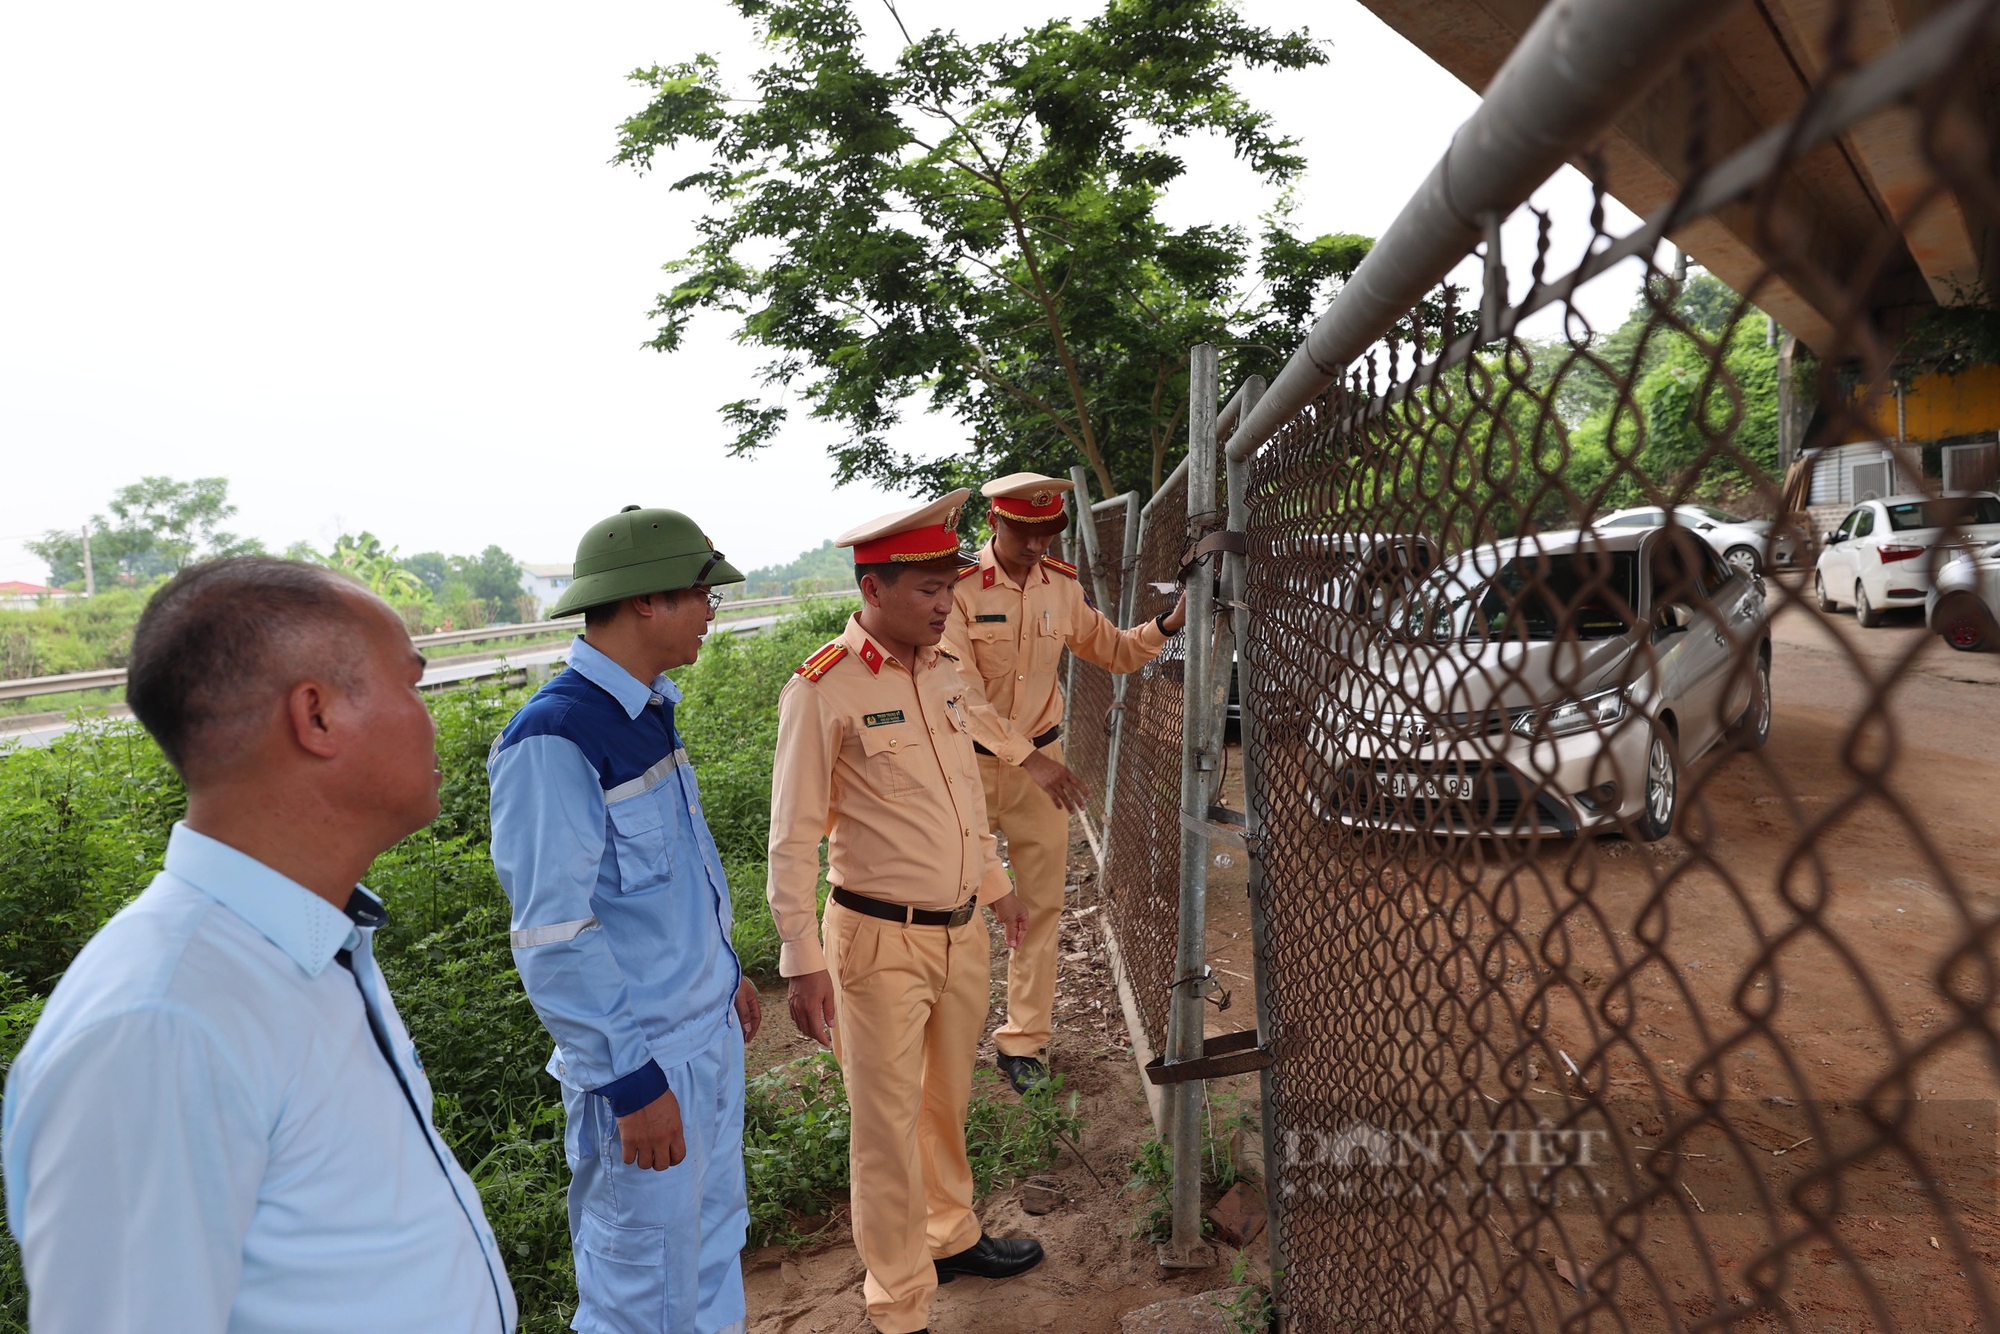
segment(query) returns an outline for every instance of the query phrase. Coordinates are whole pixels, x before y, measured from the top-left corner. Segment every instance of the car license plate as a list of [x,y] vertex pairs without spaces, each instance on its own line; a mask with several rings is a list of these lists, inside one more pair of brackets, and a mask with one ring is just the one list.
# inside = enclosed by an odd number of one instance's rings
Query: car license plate
[[1418,797],[1428,800],[1454,799],[1469,800],[1473,794],[1473,780],[1471,775],[1420,776],[1407,773],[1394,773],[1388,776],[1391,795],[1397,798]]

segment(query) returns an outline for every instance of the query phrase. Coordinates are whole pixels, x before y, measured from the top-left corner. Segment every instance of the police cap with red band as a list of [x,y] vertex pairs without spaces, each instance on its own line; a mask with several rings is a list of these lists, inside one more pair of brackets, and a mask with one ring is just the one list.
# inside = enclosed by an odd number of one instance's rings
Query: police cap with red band
[[835,546],[851,547],[856,565],[895,563],[925,564],[933,562],[965,563],[957,530],[960,511],[970,491],[961,488],[930,502],[871,520],[847,531],[835,540]]
[[1073,482],[1029,472],[1020,472],[986,482],[981,493],[993,502],[993,510],[1003,517],[1021,524],[1067,524],[1065,494],[1073,489]]

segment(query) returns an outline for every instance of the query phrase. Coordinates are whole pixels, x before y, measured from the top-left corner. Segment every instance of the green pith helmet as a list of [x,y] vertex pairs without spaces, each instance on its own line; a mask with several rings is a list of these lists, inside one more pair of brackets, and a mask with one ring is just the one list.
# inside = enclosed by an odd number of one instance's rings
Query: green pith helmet
[[633,596],[683,589],[699,584],[708,586],[744,582],[745,576],[721,557],[693,520],[678,511],[627,506],[623,511],[592,526],[578,544],[572,582],[550,610],[551,617],[565,616]]

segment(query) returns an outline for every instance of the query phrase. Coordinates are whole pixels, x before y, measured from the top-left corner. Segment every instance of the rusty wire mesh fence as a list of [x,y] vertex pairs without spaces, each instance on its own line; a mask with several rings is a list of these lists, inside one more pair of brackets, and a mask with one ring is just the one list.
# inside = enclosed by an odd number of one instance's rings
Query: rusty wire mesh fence
[[[1780,202],[1835,144],[1786,151],[1743,205],[1779,260],[1739,297],[1662,262],[1622,328],[1595,327],[1557,288],[1546,226],[1529,297],[1487,303],[1447,290],[1419,307],[1343,382],[1294,418],[1250,462],[1245,690],[1252,821],[1263,875],[1283,1308],[1294,1331],[1998,1329],[1996,1180],[1995,867],[1963,854],[1951,823],[1971,807],[1928,809],[1912,788],[1927,753],[1911,738],[1913,660],[1944,649],[1928,634],[1888,657],[1853,647],[1885,596],[1833,513],[1810,511],[1810,473],[1825,446],[1880,438],[1899,347],[1857,298],[1906,277],[1907,254],[1878,244],[1837,273],[1816,262]],[[1904,104],[1929,180],[1897,202],[1903,216],[1953,206],[1981,232],[2000,218],[1992,156],[1949,112],[1977,83],[1985,47],[1972,45]],[[1914,605],[1948,559],[2000,540],[2000,499],[1940,496],[1941,481],[1916,452],[1902,461],[1908,498],[1870,513],[1901,535],[1882,560],[1894,605]],[[1130,801],[1120,787],[1110,882],[1134,973],[1172,963],[1149,925],[1172,920],[1174,793]],[[1757,300],[1779,286],[1858,294],[1800,386],[1816,406],[1791,483],[1779,467],[1775,346]],[[1120,781],[1173,775],[1180,706],[1170,659],[1134,680]],[[1775,646],[1810,639],[1832,646],[1816,671],[1774,668]],[[1515,331],[1538,299],[1562,314],[1539,338]],[[1149,1027],[1165,1019],[1160,975],[1138,987]],[[1594,213],[1588,252],[1617,244]],[[1178,525],[1184,510],[1166,501],[1151,521]]]
[[[1127,678],[1118,722],[1117,759],[1106,852],[1105,889],[1120,950],[1147,1040],[1155,1052],[1164,1051],[1179,924],[1180,832],[1179,817],[1185,634],[1170,639],[1160,655]],[[1189,530],[1185,469],[1162,485],[1142,512],[1136,559],[1127,576],[1135,581],[1132,625],[1171,610],[1175,597],[1155,585],[1174,586]]]

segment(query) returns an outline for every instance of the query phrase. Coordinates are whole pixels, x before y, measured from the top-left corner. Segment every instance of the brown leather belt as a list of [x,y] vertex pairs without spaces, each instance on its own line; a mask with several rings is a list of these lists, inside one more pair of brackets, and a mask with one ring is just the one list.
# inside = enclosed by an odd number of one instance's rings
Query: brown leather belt
[[847,909],[880,919],[911,925],[958,927],[971,920],[977,911],[977,897],[951,910],[929,910],[888,903],[854,893],[842,887],[834,887],[831,893],[832,900]]
[[[1047,746],[1060,738],[1061,732],[1060,724],[1052,727],[1042,734],[1032,739],[1032,743],[1037,750]],[[975,741],[974,746],[975,752],[980,755],[991,756],[995,753]]]

